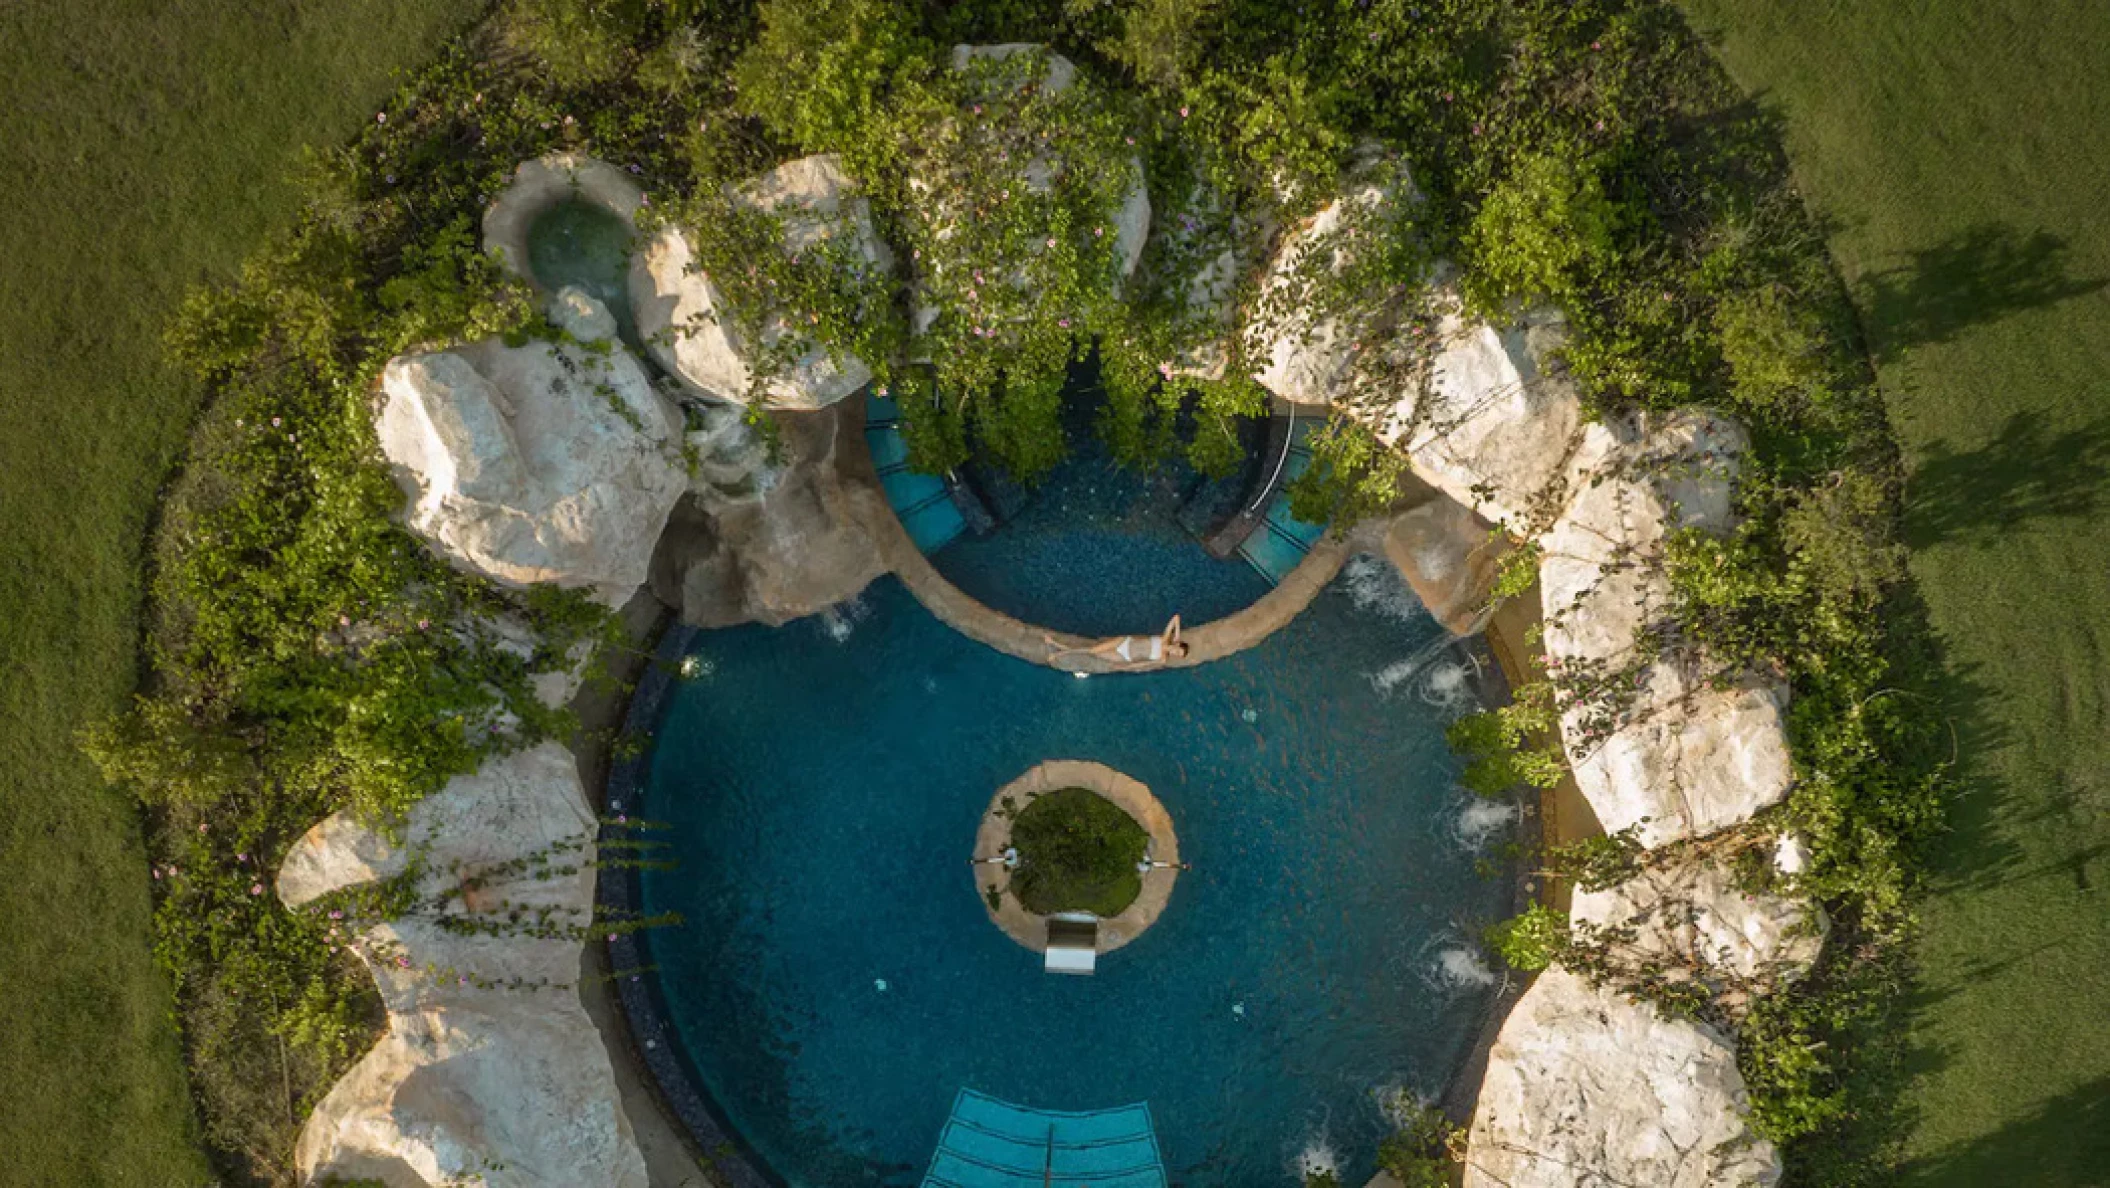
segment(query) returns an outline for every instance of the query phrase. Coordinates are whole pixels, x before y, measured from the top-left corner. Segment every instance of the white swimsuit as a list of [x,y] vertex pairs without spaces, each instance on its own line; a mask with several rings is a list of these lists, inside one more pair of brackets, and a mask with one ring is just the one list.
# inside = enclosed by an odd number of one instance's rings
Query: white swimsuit
[[[1135,662],[1136,658],[1132,653],[1132,646],[1137,638],[1132,636],[1123,636],[1114,650],[1116,655],[1124,662]],[[1154,662],[1164,659],[1164,640],[1162,636],[1149,637],[1149,660]]]

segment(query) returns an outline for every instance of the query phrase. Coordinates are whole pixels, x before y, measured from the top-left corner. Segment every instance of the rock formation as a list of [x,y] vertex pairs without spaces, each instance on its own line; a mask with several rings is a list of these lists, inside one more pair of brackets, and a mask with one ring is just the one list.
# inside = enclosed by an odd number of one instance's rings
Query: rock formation
[[1398,186],[1374,179],[1356,183],[1308,219],[1285,232],[1265,270],[1244,331],[1246,352],[1256,381],[1278,397],[1295,404],[1324,406],[1344,402],[1353,384],[1363,327],[1350,324],[1354,315],[1335,312],[1314,314],[1311,289],[1319,272],[1340,273],[1354,257],[1354,247],[1345,234],[1355,221],[1396,201],[1413,201],[1417,197],[1401,172]]
[[1569,466],[1570,503],[1541,538],[1541,593],[1548,664],[1568,678],[1629,672],[1632,685],[1613,700],[1572,705],[1562,712],[1563,736],[1578,785],[1608,832],[1638,825],[1645,846],[1704,835],[1736,823],[1785,796],[1794,778],[1784,728],[1785,689],[1776,682],[1748,676],[1723,685],[1704,672],[1704,660],[1669,632],[1673,594],[1662,557],[1669,538],[1682,529],[1720,532],[1731,526],[1731,482],[1744,442],[1739,428],[1703,413],[1683,413],[1668,417],[1630,417],[1588,426]]
[[783,464],[757,477],[752,498],[730,498],[703,486],[676,509],[652,566],[652,588],[659,600],[678,608],[685,621],[705,628],[746,622],[781,623],[818,612],[851,597],[887,568],[866,525],[870,516],[894,514],[874,492],[845,480],[839,450],[862,448],[859,404],[803,414],[778,414]]
[[1609,943],[1614,958],[1626,966],[1661,963],[1668,966],[1672,976],[1695,975],[1718,991],[1798,978],[1810,968],[1822,946],[1825,921],[1822,912],[1793,899],[1739,890],[1731,873],[1715,863],[1702,861],[1649,870],[1616,886],[1598,891],[1576,891],[1571,908],[1571,920],[1607,936],[1614,931],[1622,935]]
[[1607,1188],[1626,1185],[1675,1188],[1775,1185],[1783,1170],[1773,1145],[1753,1135],[1743,1119],[1748,1103],[1732,1041],[1706,1025],[1671,1017],[1590,986],[1578,976],[1556,967],[1543,972],[1512,1009],[1495,1040],[1470,1130],[1464,1182],[1466,1188]]
[[513,272],[532,283],[536,280],[529,268],[528,235],[537,220],[548,211],[566,200],[578,199],[601,206],[635,229],[635,219],[645,197],[633,179],[612,165],[584,154],[556,153],[520,164],[511,183],[487,209],[482,224],[484,248],[495,255]]
[[590,589],[603,601],[619,606],[643,583],[653,544],[687,481],[679,463],[680,416],[655,391],[635,359],[605,342],[614,327],[605,307],[570,288],[557,297],[555,319],[575,338],[600,344],[531,342],[515,347],[494,339],[447,350],[398,356],[384,368],[378,430],[381,447],[413,501],[406,522],[454,563],[510,586],[547,582]]
[[1454,500],[1437,496],[1394,518],[1385,530],[1382,550],[1432,616],[1454,635],[1472,634],[1483,626],[1482,613],[1489,602],[1502,558],[1510,548],[1487,522]]
[[[446,916],[492,918],[509,908],[547,909],[559,925],[582,929],[591,922],[595,822],[582,792],[573,755],[558,743],[546,743],[489,762],[414,807],[397,842],[340,814],[324,821],[297,842],[280,868],[277,893],[292,908],[356,884],[412,874],[423,904],[444,903],[368,929],[353,943],[375,976],[389,1019],[388,1034],[322,1099],[302,1131],[295,1157],[305,1178],[373,1176],[396,1188],[475,1182],[494,1188],[645,1188],[646,1170],[622,1110],[604,1042],[578,1000],[581,939],[456,931],[437,922]],[[553,854],[565,872],[526,875],[505,865],[537,853]],[[434,898],[450,888],[465,892],[443,902]]]
[[1583,426],[1580,399],[1555,356],[1566,336],[1559,314],[1542,310],[1501,328],[1465,318],[1454,294],[1440,291],[1435,303],[1440,311],[1426,385],[1411,389],[1386,413],[1379,435],[1406,450],[1419,477],[1490,521],[1527,536],[1539,530],[1566,492],[1567,465]]
[[[702,396],[745,404],[750,398],[758,347],[716,316],[722,298],[710,278],[697,269],[689,241],[679,226],[668,225],[633,258],[628,282],[639,334],[657,361]],[[786,254],[797,255],[828,241],[845,241],[854,265],[885,273],[893,268],[893,257],[874,229],[867,201],[858,195],[834,154],[792,160],[728,192],[743,207],[771,214],[781,220]],[[854,356],[832,357],[826,349],[814,345],[780,374],[769,376],[760,387],[760,402],[775,409],[814,409],[831,405],[863,387],[873,378],[869,365]],[[787,331],[781,318],[762,331],[763,346],[778,342]]]

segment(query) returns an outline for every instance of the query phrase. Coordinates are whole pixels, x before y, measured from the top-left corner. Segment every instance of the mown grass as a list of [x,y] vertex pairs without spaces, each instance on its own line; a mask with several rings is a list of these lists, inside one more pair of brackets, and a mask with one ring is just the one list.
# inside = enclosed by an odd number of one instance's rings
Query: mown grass
[[1902,1143],[1902,1183],[1917,1186],[2110,1185],[2110,767],[2110,136],[2110,6],[2085,0],[1933,0],[1913,5],[1804,0],[1684,0],[1739,82],[1784,115],[1787,150],[1812,206],[1831,221],[1830,242],[1860,307],[1887,404],[1912,468],[1906,528],[1916,580],[1951,673],[1949,706],[1967,790],[1936,860],[1901,1062],[1902,1109],[1888,1124]]
[[340,142],[390,89],[393,70],[413,65],[482,6],[475,0],[352,0],[331,4],[221,0],[18,0],[0,7],[0,174],[9,181],[0,216],[0,680],[0,1069],[0,1183],[30,1185],[190,1185],[212,1178],[197,1144],[166,984],[151,963],[149,878],[134,805],[103,786],[75,745],[76,730],[117,708],[135,686],[142,547],[153,508],[193,416],[199,394],[162,365],[160,332],[187,286],[228,273],[288,213],[300,145]]

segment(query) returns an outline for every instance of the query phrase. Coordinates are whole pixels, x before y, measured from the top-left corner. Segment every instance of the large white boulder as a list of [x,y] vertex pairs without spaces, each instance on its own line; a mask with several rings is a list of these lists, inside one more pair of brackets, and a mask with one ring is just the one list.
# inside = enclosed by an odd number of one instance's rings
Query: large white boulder
[[1275,395],[1296,405],[1348,405],[1361,346],[1356,339],[1369,328],[1358,324],[1355,312],[1330,311],[1314,301],[1314,289],[1325,275],[1339,273],[1355,259],[1356,245],[1349,236],[1355,223],[1395,201],[1418,200],[1412,189],[1369,179],[1354,184],[1311,217],[1285,231],[1263,273],[1244,330],[1246,355],[1253,369],[1253,378]]
[[1557,967],[1544,971],[1515,1005],[1494,1042],[1469,1133],[1464,1182],[1466,1188],[1721,1188],[1777,1185],[1783,1170],[1774,1147],[1751,1132],[1745,1117],[1748,1101],[1732,1041],[1703,1024],[1666,1017]]
[[1784,724],[1785,685],[1756,675],[1721,681],[1706,673],[1703,659],[1670,628],[1674,595],[1664,565],[1664,549],[1673,533],[1690,528],[1719,533],[1731,526],[1734,471],[1746,440],[1738,427],[1702,412],[1626,417],[1587,426],[1564,481],[1572,497],[1539,542],[1542,610],[1549,670],[1571,686],[1600,684],[1617,676],[1615,694],[1584,698],[1563,708],[1561,733],[1577,784],[1608,832],[1636,826],[1646,846],[1710,833],[1742,821],[1788,794],[1794,777]]
[[634,230],[636,217],[645,199],[642,191],[630,177],[614,166],[584,154],[556,153],[522,163],[516,170],[512,181],[487,209],[482,222],[484,247],[516,274],[534,284],[528,247],[529,233],[537,220],[554,206],[575,199],[601,206]]
[[1380,437],[1405,449],[1418,476],[1489,520],[1525,537],[1544,527],[1563,494],[1570,455],[1578,448],[1583,415],[1577,391],[1556,358],[1566,330],[1557,312],[1538,311],[1502,328],[1465,318],[1454,292],[1439,288],[1436,300],[1438,315],[1425,384],[1409,389],[1382,419]]
[[[762,344],[750,342],[716,315],[722,299],[712,280],[698,269],[689,240],[679,226],[667,225],[633,258],[628,284],[640,336],[660,364],[699,393],[719,400],[745,403],[751,400],[757,351],[778,343],[788,331],[781,317],[762,329]],[[886,272],[893,268],[893,257],[873,227],[868,202],[856,193],[837,156],[825,154],[790,161],[729,191],[734,203],[775,216],[782,222],[784,252],[794,256],[828,242],[843,241],[850,266]],[[813,409],[831,405],[863,387],[873,377],[869,365],[852,354],[836,357],[816,343],[780,373],[768,376],[760,387],[760,403],[774,408]]]
[[[494,339],[448,350],[399,356],[384,367],[378,429],[381,448],[412,498],[406,522],[451,561],[512,587],[544,582],[589,589],[612,606],[627,600],[644,580],[654,543],[688,481],[680,463],[681,417],[654,389],[636,360],[618,346],[532,341],[516,348]],[[556,301],[557,320],[577,338],[600,337],[613,326],[604,308],[577,290],[567,290]]]
[[1697,976],[1717,990],[1792,980],[1806,972],[1820,954],[1826,922],[1820,907],[1769,893],[1751,893],[1738,888],[1732,874],[1718,863],[1702,861],[1649,869],[1611,888],[1574,892],[1570,919],[1609,941],[1612,958],[1633,969],[1668,961],[1671,970]]
[[[350,943],[372,970],[389,1018],[388,1033],[320,1102],[302,1130],[295,1157],[304,1178],[378,1176],[393,1186],[477,1183],[493,1188],[645,1188],[646,1169],[621,1106],[606,1048],[577,996],[583,929],[592,921],[594,825],[571,752],[554,742],[487,762],[477,773],[457,778],[411,810],[398,843],[343,816],[330,817],[297,843],[278,877],[280,897],[295,908],[339,888],[414,871],[421,906],[405,918],[369,928]],[[495,935],[445,928],[437,920],[449,916],[496,921],[514,910],[547,917],[556,927],[550,936],[502,929]],[[547,870],[534,871],[536,855],[554,859]]]

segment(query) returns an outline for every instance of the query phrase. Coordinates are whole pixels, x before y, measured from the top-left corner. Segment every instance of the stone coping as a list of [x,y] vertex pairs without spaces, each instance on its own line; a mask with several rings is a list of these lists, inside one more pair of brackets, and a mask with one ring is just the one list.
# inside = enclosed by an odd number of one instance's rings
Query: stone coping
[[[1105,765],[1088,760],[1047,760],[997,790],[985,811],[977,835],[973,858],[980,860],[1000,855],[1011,843],[1012,828],[1019,811],[1040,795],[1070,787],[1082,787],[1114,803],[1145,829],[1150,838],[1147,853],[1155,861],[1173,864],[1143,873],[1138,897],[1118,915],[1100,921],[1096,952],[1107,953],[1125,946],[1153,925],[1165,909],[1178,875],[1179,849],[1169,813],[1144,784]],[[1027,910],[1009,890],[1012,871],[999,863],[978,862],[973,868],[976,894],[982,898],[991,920],[1015,942],[1037,953],[1045,951],[1048,916]],[[986,895],[994,890],[999,904],[990,909]]]
[[[1064,648],[1086,649],[1099,640],[1031,625],[980,603],[944,578],[914,542],[885,498],[867,449],[861,441],[842,449],[841,462],[847,487],[858,494],[862,521],[877,546],[882,560],[923,606],[944,623],[972,639],[1019,659],[1066,671],[1090,674],[1149,672],[1191,667],[1226,658],[1257,644],[1295,619],[1337,574],[1357,547],[1346,537],[1329,531],[1279,584],[1251,604],[1230,615],[1182,630],[1188,654],[1151,667],[1137,668],[1085,653],[1068,653],[1056,664],[1046,640],[1051,636]],[[849,398],[857,402],[854,420],[862,420],[864,393]],[[1139,625],[1138,633],[1157,632],[1162,624]]]
[[[642,931],[619,931],[603,943],[608,971],[631,1039],[629,1057],[645,1067],[664,1112],[676,1119],[690,1138],[699,1168],[716,1188],[777,1188],[781,1183],[724,1118],[683,1049],[680,1036],[669,1015]],[[623,719],[625,737],[653,738],[678,681],[678,666],[699,629],[675,621],[663,632],[633,692]],[[628,748],[611,751],[601,843],[634,840],[635,831],[616,819],[639,811],[655,748],[648,746],[631,753]],[[640,870],[632,868],[600,870],[596,885],[597,905],[613,919],[642,913]]]

